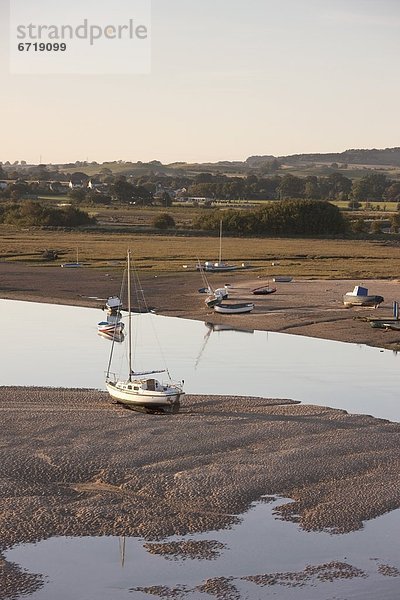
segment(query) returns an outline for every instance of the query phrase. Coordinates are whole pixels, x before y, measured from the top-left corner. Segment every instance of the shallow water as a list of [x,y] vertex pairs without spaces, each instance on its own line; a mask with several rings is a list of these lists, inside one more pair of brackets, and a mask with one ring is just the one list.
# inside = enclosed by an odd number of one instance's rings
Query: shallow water
[[[397,392],[400,382],[400,355],[388,350],[306,337],[260,331],[212,331],[203,322],[146,314],[134,319],[135,342],[140,349],[140,355],[135,357],[135,370],[164,368],[167,364],[173,378],[185,380],[185,392],[196,394],[218,394],[259,396],[296,399],[306,403],[342,408],[350,412],[371,414],[377,417],[400,421],[400,404]],[[103,320],[104,314],[101,310],[0,300],[0,308],[4,316],[2,332],[3,339],[8,340],[8,351],[3,358],[2,385],[27,385],[102,388],[112,342],[97,335],[97,322]],[[116,344],[114,367],[125,376],[127,372],[125,344]]]
[[[366,523],[363,530],[345,535],[306,533],[292,523],[277,520],[273,515],[273,504],[257,503],[232,530],[205,533],[185,538],[171,538],[166,541],[216,541],[224,545],[213,560],[158,556],[150,553],[143,547],[144,541],[136,538],[125,539],[125,563],[121,564],[118,538],[54,538],[35,544],[16,547],[7,553],[7,558],[31,572],[47,575],[47,582],[43,588],[29,596],[33,600],[99,600],[160,597],[157,593],[151,597],[135,588],[153,586],[180,587],[178,598],[198,599],[211,597],[250,600],[273,598],[308,600],[398,598],[400,510]],[[172,376],[185,381],[185,392],[196,394],[223,394],[290,398],[400,421],[400,405],[398,399],[400,356],[387,350],[310,338],[258,331],[213,331],[202,322],[150,315],[139,316],[143,329],[135,325],[135,339],[142,351],[135,364],[136,370],[162,368],[166,358]],[[104,372],[107,366],[111,342],[97,335],[97,322],[104,318],[102,310],[0,300],[3,316],[3,339],[8,340],[7,353],[3,353],[2,385],[27,385],[104,388]],[[363,572],[355,576],[329,582],[318,579],[318,569],[306,578],[303,571],[308,564],[315,567],[334,561],[348,564]],[[209,595],[195,588],[213,577],[232,578],[222,582],[231,595]],[[241,577],[277,572],[295,574],[283,578],[276,585],[262,586]],[[117,344],[114,363],[126,374],[126,346]]]
[[[194,599],[211,597],[196,588],[211,578],[225,578],[237,595],[220,597],[254,600],[265,598],[327,599],[362,598],[398,598],[400,567],[398,534],[400,523],[400,511],[395,511],[367,523],[363,530],[347,535],[330,535],[326,533],[305,533],[292,523],[278,520],[273,516],[273,507],[284,501],[280,499],[267,503],[256,503],[231,530],[212,531],[199,535],[168,538],[162,542],[182,542],[193,540],[204,542],[204,558],[170,554],[158,555],[149,553],[144,546],[145,542],[138,538],[126,538],[124,555],[121,555],[121,539],[109,537],[97,538],[53,538],[43,542],[16,547],[7,553],[7,559],[18,563],[31,572],[45,574],[49,580],[45,587],[30,596],[31,600],[65,600],[75,598],[83,600],[135,599],[154,597],[136,589],[160,586],[182,591],[180,598]],[[264,586],[242,578],[250,576],[283,573],[276,584]],[[335,577],[334,568],[316,569],[334,561],[340,564],[343,578]],[[333,581],[321,581],[320,577],[327,573],[333,576]],[[309,566],[315,567],[314,572],[303,571]],[[216,553],[211,557],[210,549]]]

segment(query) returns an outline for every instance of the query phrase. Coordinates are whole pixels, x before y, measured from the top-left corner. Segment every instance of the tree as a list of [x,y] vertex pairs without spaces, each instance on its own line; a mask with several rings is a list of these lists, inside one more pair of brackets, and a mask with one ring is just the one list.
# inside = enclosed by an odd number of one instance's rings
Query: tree
[[75,189],[71,189],[68,193],[68,197],[75,202],[78,203],[84,202],[86,197],[86,190],[82,188],[73,188]]
[[353,182],[352,189],[352,195],[355,200],[372,200],[381,201],[386,191],[389,186],[389,182],[384,174],[374,173],[363,177],[358,180]]
[[167,213],[163,213],[158,215],[153,219],[153,226],[158,229],[163,230],[169,229],[175,227],[175,221],[171,215]]
[[304,180],[298,177],[296,177],[290,174],[286,174],[282,179],[278,187],[278,192],[280,199],[301,198],[304,193]]
[[319,199],[321,196],[320,190],[318,182],[318,178],[315,176],[308,176],[305,181],[304,188],[304,195],[306,199]]
[[400,201],[400,182],[394,182],[386,189],[384,197],[385,200],[390,201],[396,202]]
[[151,204],[152,200],[152,194],[142,186],[136,186],[127,181],[125,177],[119,177],[111,187],[112,197],[120,203],[128,204],[134,204],[138,202],[145,204]]

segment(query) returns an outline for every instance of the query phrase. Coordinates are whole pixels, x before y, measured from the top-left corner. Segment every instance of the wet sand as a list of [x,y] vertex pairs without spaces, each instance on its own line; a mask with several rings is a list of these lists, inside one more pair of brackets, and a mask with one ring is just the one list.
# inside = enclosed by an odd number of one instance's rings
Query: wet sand
[[[57,535],[83,536],[112,535],[142,536],[150,544],[147,551],[167,555],[187,553],[213,554],[219,547],[199,547],[171,548],[158,542],[169,535],[203,531],[230,526],[251,503],[269,494],[293,498],[293,502],[279,506],[279,517],[297,522],[306,530],[352,531],[361,527],[363,521],[400,507],[400,424],[323,407],[299,405],[289,400],[187,396],[180,414],[167,417],[133,413],[111,404],[107,394],[91,390],[4,388],[0,388],[1,438],[0,510],[2,552],[17,543],[32,542]],[[234,273],[211,276],[214,287],[229,283],[232,300],[255,301],[255,311],[246,315],[218,315],[205,307],[198,272],[177,274],[144,274],[140,276],[149,306],[161,314],[205,321],[216,327],[268,330],[396,349],[400,348],[400,332],[371,329],[365,318],[391,315],[391,303],[399,298],[400,285],[397,281],[303,280],[277,284],[277,292],[269,297],[252,296],[251,289],[268,282],[264,279],[252,279],[249,273]],[[107,296],[119,293],[121,269],[69,269],[0,263],[0,298],[100,307]],[[27,574],[0,557],[0,600],[38,589],[44,584],[40,575]],[[261,586],[285,582],[359,576],[347,565],[332,564],[315,566],[315,573],[259,574],[254,582]],[[360,283],[386,298],[381,308],[343,308],[342,295]],[[208,591],[218,598],[230,598],[232,583],[218,579],[205,582],[201,591]],[[171,590],[146,590],[156,596],[171,595]]]
[[[207,308],[204,302],[205,296],[197,291],[203,285],[200,274],[196,272],[185,271],[180,273],[139,273],[148,306],[160,314],[209,322],[218,326],[273,331],[368,345],[396,350],[400,349],[400,331],[373,329],[365,320],[369,318],[392,317],[392,305],[394,300],[400,300],[400,283],[396,280],[331,280],[295,279],[289,283],[268,283],[277,287],[277,292],[267,296],[254,296],[251,290],[268,282],[267,278],[254,278],[250,270],[219,274],[210,274],[209,279],[214,288],[229,284],[229,296],[234,301],[255,302],[255,310],[248,314],[224,315]],[[0,298],[66,304],[99,308],[108,296],[120,293],[121,267],[112,266],[108,269],[79,268],[63,269],[58,266],[34,266],[26,264],[0,262]],[[365,284],[370,293],[384,296],[385,301],[379,308],[343,307],[342,296],[359,284]]]
[[[122,535],[139,536],[153,544],[170,535],[205,531],[231,526],[253,501],[260,500],[265,494],[293,498],[291,503],[282,502],[277,510],[281,518],[297,522],[306,530],[326,530],[339,533],[359,529],[364,521],[400,506],[400,424],[319,406],[306,406],[287,400],[210,396],[186,396],[180,414],[167,416],[136,413],[111,404],[107,393],[89,390],[1,387],[0,392],[1,429],[0,434],[0,502],[1,552],[20,542],[33,542],[53,536],[79,536]],[[0,599],[11,598],[11,593],[41,585],[40,579],[27,580],[27,575],[3,560],[0,566]],[[152,551],[168,554],[178,550],[160,546]],[[205,549],[194,547],[187,552],[216,552],[219,548]]]

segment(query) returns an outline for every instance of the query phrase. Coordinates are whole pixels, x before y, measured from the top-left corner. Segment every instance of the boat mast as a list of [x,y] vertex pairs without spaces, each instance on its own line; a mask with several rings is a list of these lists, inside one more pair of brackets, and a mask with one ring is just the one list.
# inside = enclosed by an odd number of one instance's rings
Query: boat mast
[[128,301],[128,338],[129,336],[128,345],[128,352],[129,374],[129,381],[131,381],[132,375],[132,351],[131,320],[131,280],[130,257],[130,250],[128,250],[127,255],[127,279]]
[[222,261],[222,218],[220,221],[220,233],[219,250],[219,262],[221,265]]

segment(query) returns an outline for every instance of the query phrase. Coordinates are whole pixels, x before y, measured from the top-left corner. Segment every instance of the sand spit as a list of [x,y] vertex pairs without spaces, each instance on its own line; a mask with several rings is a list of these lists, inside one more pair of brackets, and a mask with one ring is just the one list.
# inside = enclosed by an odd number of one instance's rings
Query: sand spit
[[[153,544],[172,534],[182,535],[232,526],[252,502],[270,494],[293,498],[293,503],[283,503],[276,511],[281,518],[298,522],[305,529],[344,532],[360,529],[363,521],[400,506],[400,424],[329,408],[301,405],[289,400],[211,396],[186,396],[180,414],[167,416],[136,413],[111,404],[107,393],[91,390],[69,389],[0,387],[0,502],[1,552],[20,542],[32,542],[58,535],[77,536],[123,535],[140,536]],[[202,555],[213,559],[220,547],[186,543],[182,546],[155,544],[153,551],[167,556]],[[4,561],[0,563],[0,591],[13,574],[16,587],[20,585],[18,572]],[[0,599],[11,597],[0,592]]]

